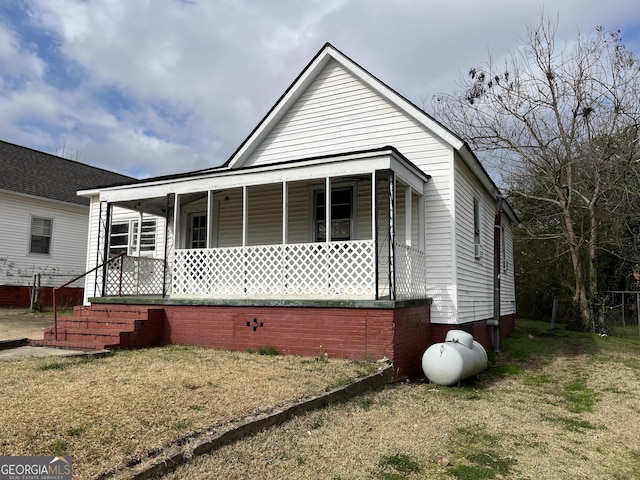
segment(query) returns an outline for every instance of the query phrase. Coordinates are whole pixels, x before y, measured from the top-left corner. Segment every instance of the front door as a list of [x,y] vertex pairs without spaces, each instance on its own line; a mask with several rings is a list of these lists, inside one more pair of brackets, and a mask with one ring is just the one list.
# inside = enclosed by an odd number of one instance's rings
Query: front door
[[207,248],[207,219],[206,212],[197,212],[189,214],[188,225],[188,243],[187,248],[197,249],[198,248]]

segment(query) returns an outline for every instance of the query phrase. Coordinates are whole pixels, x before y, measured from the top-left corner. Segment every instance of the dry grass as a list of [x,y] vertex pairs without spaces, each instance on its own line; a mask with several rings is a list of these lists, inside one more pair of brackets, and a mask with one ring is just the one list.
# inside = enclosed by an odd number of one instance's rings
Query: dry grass
[[74,479],[90,478],[135,456],[139,456],[192,433],[211,428],[306,397],[349,382],[373,371],[374,366],[335,360],[324,361],[290,356],[269,356],[240,352],[216,351],[192,347],[175,347],[119,352],[109,357],[97,359],[33,359],[0,363],[0,455],[41,455],[64,454],[72,455],[74,460]]
[[257,479],[276,478],[299,479],[470,479],[512,478],[517,479],[640,479],[640,342],[622,342],[618,339],[560,333],[549,335],[534,325],[533,330],[516,335],[503,345],[506,352],[497,358],[492,368],[477,380],[456,388],[440,387],[423,382],[403,383],[361,396],[346,403],[316,411],[200,458],[180,468],[164,479]]

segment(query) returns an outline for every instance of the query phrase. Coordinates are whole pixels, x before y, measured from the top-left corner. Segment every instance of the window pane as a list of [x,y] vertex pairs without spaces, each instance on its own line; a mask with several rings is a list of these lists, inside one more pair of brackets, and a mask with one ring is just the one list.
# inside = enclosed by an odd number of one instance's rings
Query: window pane
[[52,220],[42,218],[32,217],[31,222],[31,234],[29,251],[32,253],[49,254],[50,252],[51,234]]

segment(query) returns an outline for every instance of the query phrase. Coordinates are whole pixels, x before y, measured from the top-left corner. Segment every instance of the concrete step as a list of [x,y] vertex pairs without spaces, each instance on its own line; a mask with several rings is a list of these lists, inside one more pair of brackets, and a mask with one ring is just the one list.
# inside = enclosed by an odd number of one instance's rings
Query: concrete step
[[105,346],[103,342],[89,341],[46,340],[31,340],[30,343],[32,346],[47,347],[61,348],[75,350],[104,350]]

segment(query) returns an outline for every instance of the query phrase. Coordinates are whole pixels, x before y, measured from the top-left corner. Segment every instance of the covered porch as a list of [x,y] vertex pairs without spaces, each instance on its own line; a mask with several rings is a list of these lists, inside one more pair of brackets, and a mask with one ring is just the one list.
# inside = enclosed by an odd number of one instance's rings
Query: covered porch
[[112,230],[113,208],[120,207],[136,213],[142,226],[147,218],[160,217],[165,220],[164,242],[151,256],[143,253],[144,232],[134,237],[136,255],[127,255],[120,261],[107,264],[94,281],[93,298],[134,295],[158,295],[169,299],[376,300],[426,299],[425,210],[425,186],[430,178],[393,148],[387,148],[239,169],[221,168],[101,190],[99,200],[99,260],[106,261],[113,252],[114,235]]

